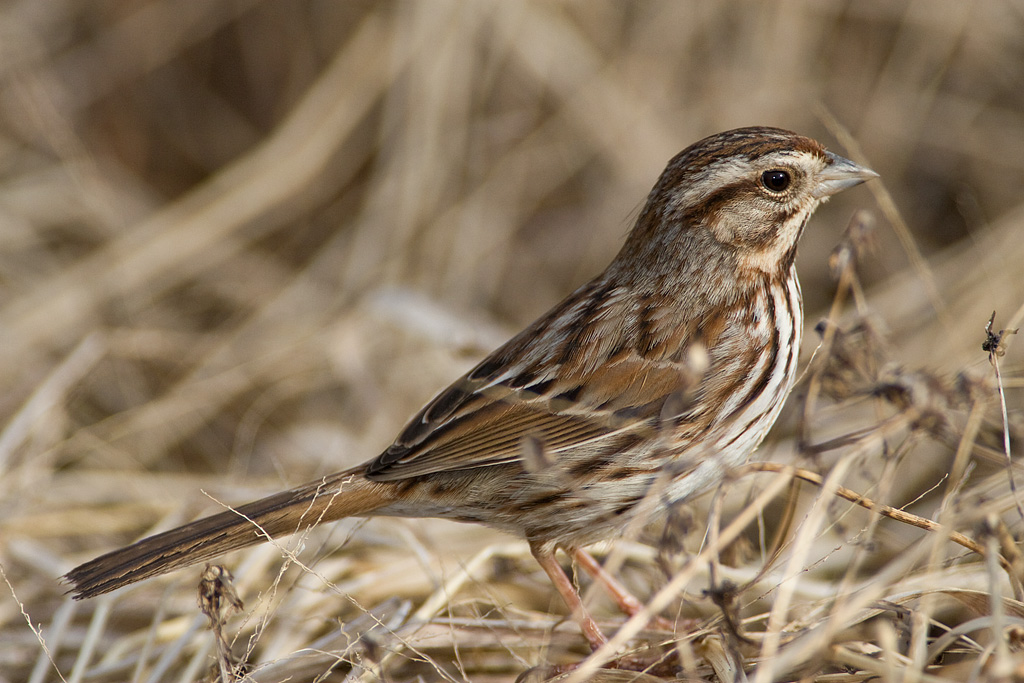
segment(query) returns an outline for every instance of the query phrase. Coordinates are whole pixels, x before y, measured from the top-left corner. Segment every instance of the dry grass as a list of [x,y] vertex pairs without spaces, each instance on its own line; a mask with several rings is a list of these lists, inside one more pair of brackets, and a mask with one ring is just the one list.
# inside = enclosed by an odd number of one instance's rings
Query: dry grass
[[[744,473],[721,491],[600,552],[630,587],[669,617],[699,619],[672,632],[646,631],[594,594],[594,611],[621,648],[662,664],[645,675],[603,672],[601,680],[798,680],[1007,680],[1024,676],[1021,536],[1024,522],[1009,476],[994,368],[981,348],[988,315],[996,309],[996,329],[1018,326],[1024,301],[1024,7],[1018,2],[484,2],[14,2],[3,6],[0,72],[0,336],[0,569],[0,681],[183,681],[222,676],[240,661],[249,680],[510,680],[533,666],[583,660],[584,642],[521,542],[483,529],[429,520],[349,522],[226,558],[245,608],[231,617],[228,584],[206,585],[208,617],[196,605],[196,569],[81,604],[68,600],[56,578],[79,562],[144,534],[373,457],[432,392],[608,262],[666,159],[704,134],[739,125],[774,123],[818,137],[841,153],[854,143],[885,183],[843,195],[819,211],[802,247],[800,265],[811,326],[832,311],[822,345],[760,459],[820,471],[824,483],[792,488],[786,475]],[[1008,336],[1009,353],[999,358],[1013,452],[1022,449],[1022,344]],[[840,485],[941,524],[924,532],[834,496]],[[856,256],[862,237],[840,237],[849,217],[862,206],[876,216],[875,250]],[[952,543],[953,530],[976,539],[984,556]]]

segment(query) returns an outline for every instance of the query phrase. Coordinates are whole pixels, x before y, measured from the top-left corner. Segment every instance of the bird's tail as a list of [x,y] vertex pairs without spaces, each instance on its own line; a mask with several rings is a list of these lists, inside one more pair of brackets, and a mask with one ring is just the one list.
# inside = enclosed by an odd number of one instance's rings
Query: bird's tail
[[131,545],[103,555],[72,570],[64,577],[76,599],[94,597],[147,578],[212,559],[227,552],[307,529],[313,525],[346,517],[366,515],[392,502],[391,486],[366,480],[359,469],[332,475],[321,480],[232,509],[141,540]]

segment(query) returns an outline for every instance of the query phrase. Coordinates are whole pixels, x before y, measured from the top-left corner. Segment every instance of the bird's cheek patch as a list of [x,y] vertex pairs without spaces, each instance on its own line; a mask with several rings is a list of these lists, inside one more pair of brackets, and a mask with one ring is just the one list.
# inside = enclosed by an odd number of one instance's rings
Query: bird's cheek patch
[[775,240],[776,226],[768,212],[758,202],[734,201],[710,217],[708,228],[719,242],[743,248],[765,248]]

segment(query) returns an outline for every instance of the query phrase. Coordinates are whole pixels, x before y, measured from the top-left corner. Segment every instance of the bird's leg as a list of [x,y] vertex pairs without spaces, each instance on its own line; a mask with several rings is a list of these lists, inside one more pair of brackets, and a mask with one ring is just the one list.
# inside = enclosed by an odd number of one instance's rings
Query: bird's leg
[[605,644],[607,640],[584,606],[581,597],[569,578],[555,559],[553,545],[530,542],[530,546],[532,554],[550,579],[582,630],[591,647],[595,651]]
[[[618,605],[621,611],[631,617],[642,611],[645,605],[611,574],[605,570],[597,560],[584,549],[576,549],[573,554],[575,561],[594,579],[601,584]],[[673,632],[675,628],[673,623],[663,617],[655,615],[650,621],[656,628]]]

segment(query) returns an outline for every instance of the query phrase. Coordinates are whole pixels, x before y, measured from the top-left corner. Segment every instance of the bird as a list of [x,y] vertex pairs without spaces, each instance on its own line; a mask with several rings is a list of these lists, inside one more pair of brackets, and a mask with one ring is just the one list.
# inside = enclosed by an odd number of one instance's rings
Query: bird
[[87,598],[261,542],[346,517],[434,517],[481,524],[524,537],[594,650],[607,641],[556,558],[558,549],[582,559],[585,545],[615,537],[641,516],[662,514],[673,505],[716,487],[731,469],[744,463],[773,425],[795,381],[803,323],[802,295],[795,265],[798,242],[816,206],[835,194],[878,176],[875,172],[829,151],[816,140],[774,127],[745,127],[718,133],[692,144],[670,160],[649,195],[620,251],[606,268],[497,349],[427,403],[379,456],[354,467],[143,539],[78,566],[63,577],[77,599]]

